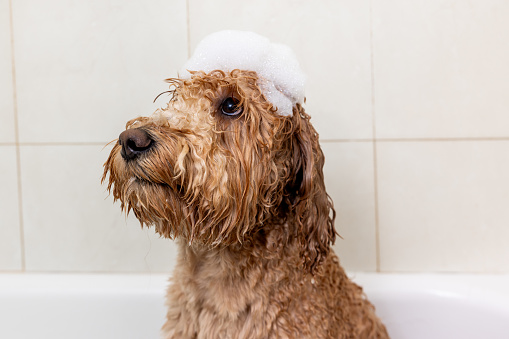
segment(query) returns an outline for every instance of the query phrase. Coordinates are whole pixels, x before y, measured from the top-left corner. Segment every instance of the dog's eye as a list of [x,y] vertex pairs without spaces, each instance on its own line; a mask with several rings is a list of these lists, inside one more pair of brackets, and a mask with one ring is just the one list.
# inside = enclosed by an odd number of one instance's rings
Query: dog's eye
[[234,116],[240,114],[243,110],[242,106],[239,106],[239,100],[233,97],[228,97],[222,102],[221,107],[221,112],[226,115],[230,116]]

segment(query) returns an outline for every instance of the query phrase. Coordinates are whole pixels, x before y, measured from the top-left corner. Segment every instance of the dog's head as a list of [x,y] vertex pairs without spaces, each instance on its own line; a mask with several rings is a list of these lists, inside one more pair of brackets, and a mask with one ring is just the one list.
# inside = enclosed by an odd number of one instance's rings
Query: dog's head
[[268,100],[262,84],[267,79],[262,79],[257,72],[237,69],[231,71],[216,70],[191,72],[187,78],[169,79],[172,96],[166,108],[158,110],[150,117],[142,117],[130,120],[113,148],[105,166],[103,180],[108,180],[108,188],[116,200],[120,200],[122,209],[133,212],[142,224],[155,226],[158,233],[169,238],[179,237],[202,246],[228,246],[241,244],[261,235],[273,232],[271,226],[286,234],[277,237],[282,241],[298,240],[304,265],[311,270],[327,255],[330,245],[335,240],[334,221],[334,209],[325,189],[322,170],[324,159],[318,140],[318,136],[301,104],[294,103],[291,114],[279,114],[277,107]]

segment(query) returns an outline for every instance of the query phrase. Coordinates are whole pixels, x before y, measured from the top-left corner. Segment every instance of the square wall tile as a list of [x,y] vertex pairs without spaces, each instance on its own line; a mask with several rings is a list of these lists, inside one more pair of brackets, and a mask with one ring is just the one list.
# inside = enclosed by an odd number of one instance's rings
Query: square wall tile
[[341,237],[337,237],[334,249],[344,267],[350,271],[376,271],[376,244],[373,159],[373,146],[371,142],[328,142],[322,143],[325,159],[324,173],[327,191],[333,200],[337,215],[336,220],[336,229]]
[[106,187],[100,184],[104,163],[110,151],[98,146],[21,146],[21,153],[26,255],[26,271],[101,272],[169,272],[174,262],[176,248],[170,240],[159,238],[152,229],[142,231],[136,219],[131,217],[127,221],[118,204],[113,204],[113,198],[107,194]]
[[373,1],[373,36],[375,105],[377,137],[386,138],[473,137],[509,137],[509,115],[506,110],[509,105],[509,46],[507,42],[509,38],[509,2],[496,0],[455,1],[451,0],[407,1],[403,0]]
[[377,149],[378,169],[381,269],[388,272],[431,271],[464,272],[509,272],[509,173],[509,141],[460,141],[454,142],[380,142]]
[[11,43],[10,15],[9,0],[0,0],[0,122],[0,143],[15,143],[14,109],[12,66]]
[[142,115],[150,115],[156,108],[166,106],[162,97],[153,105],[154,97],[169,88],[164,79],[175,76],[187,57],[186,0],[130,1],[104,1],[98,0],[80,1],[51,0],[42,2],[34,0],[14,0],[14,30],[17,73],[20,138],[21,142],[105,142],[114,139],[125,125],[126,120]]
[[0,146],[0,175],[0,235],[0,271],[14,271],[22,269],[21,256],[22,252],[18,200],[18,181],[16,161],[16,151],[15,146]]
[[313,117],[313,121],[322,139],[372,138],[370,38],[369,23],[369,0],[349,1],[321,1],[318,6],[314,2],[299,0],[241,2],[230,0],[209,1],[201,0],[189,0],[190,22],[190,42],[192,51],[200,40],[210,33],[225,29],[248,30],[268,37],[271,41],[286,44],[293,49],[307,77],[306,92],[307,99],[306,110]]

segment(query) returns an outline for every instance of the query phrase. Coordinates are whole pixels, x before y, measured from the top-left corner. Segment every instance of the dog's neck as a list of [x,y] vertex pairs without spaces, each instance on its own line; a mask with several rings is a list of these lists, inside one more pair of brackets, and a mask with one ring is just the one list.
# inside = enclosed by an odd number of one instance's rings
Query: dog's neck
[[[174,273],[173,282],[182,284],[193,290],[193,295],[199,296],[199,304],[210,305],[224,305],[219,311],[224,312],[224,316],[237,316],[246,310],[246,305],[250,305],[260,292],[255,290],[261,286],[272,286],[279,285],[283,282],[296,281],[309,274],[303,269],[298,268],[303,265],[300,260],[298,246],[290,240],[285,239],[284,231],[278,229],[267,232],[261,230],[252,236],[249,241],[228,246],[207,247],[196,243],[190,244],[184,241],[178,241],[180,253]],[[282,276],[283,272],[292,275],[292,277]]]
[[187,264],[192,265],[199,265],[204,262],[217,259],[222,263],[233,262],[236,269],[242,262],[248,258],[250,266],[254,262],[261,261],[279,260],[283,255],[287,256],[291,253],[284,253],[293,247],[298,236],[291,231],[292,218],[287,217],[285,218],[276,220],[272,219],[264,225],[253,227],[251,232],[233,244],[225,245],[205,245],[197,241],[187,242],[183,240],[178,240],[181,250],[181,255],[190,260]]

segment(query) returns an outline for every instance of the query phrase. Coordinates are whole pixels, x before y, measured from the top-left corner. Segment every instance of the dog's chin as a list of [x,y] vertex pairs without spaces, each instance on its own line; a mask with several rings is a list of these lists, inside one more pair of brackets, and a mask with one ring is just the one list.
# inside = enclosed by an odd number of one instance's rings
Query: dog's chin
[[166,188],[171,189],[171,186],[169,184],[162,182],[155,182],[148,180],[144,178],[134,176],[130,179],[131,183],[130,184],[133,190],[139,191],[143,191],[149,187],[155,187]]
[[185,218],[182,207],[184,204],[180,195],[177,190],[179,189],[177,185],[170,185],[166,183],[153,182],[140,177],[131,177],[122,184],[114,185],[113,191],[116,198],[120,200],[122,209],[128,214],[132,212],[143,226],[154,226],[156,231],[163,237],[174,238],[181,235],[183,231],[181,226],[182,222]]
[[223,221],[216,224],[207,219],[201,219],[197,213],[195,204],[187,201],[180,190],[180,186],[154,182],[138,178],[131,178],[123,193],[119,198],[122,203],[122,208],[128,213],[133,213],[143,227],[153,227],[160,236],[174,240],[178,239],[190,245],[209,248],[214,247],[230,246],[239,243],[238,235],[233,231],[225,229],[221,232]]

